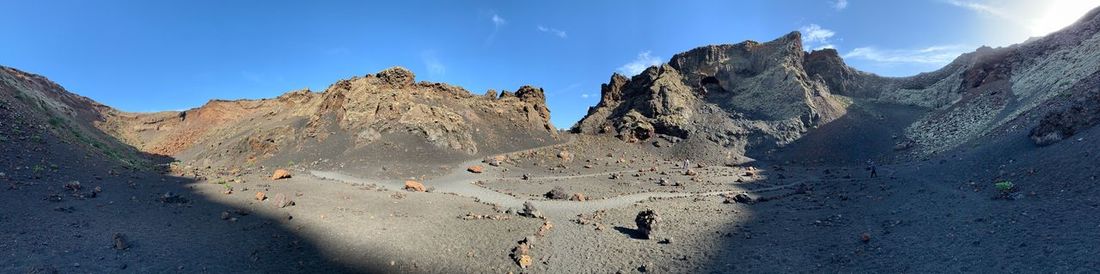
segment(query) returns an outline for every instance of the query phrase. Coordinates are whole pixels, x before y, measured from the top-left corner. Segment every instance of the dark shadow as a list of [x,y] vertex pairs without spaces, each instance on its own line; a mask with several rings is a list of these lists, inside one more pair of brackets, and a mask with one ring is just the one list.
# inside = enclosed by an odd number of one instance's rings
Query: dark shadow
[[[375,268],[350,265],[325,256],[321,246],[307,240],[285,216],[269,216],[212,200],[196,191],[192,184],[201,183],[193,178],[164,175],[164,164],[174,161],[171,157],[147,154],[115,140],[95,127],[77,124],[81,119],[54,113],[21,94],[0,99],[0,188],[0,241],[3,247],[12,251],[0,256],[0,273],[53,272],[132,273],[316,273],[382,272]],[[0,86],[0,94],[13,91],[8,87]]]
[[614,228],[615,230],[628,236],[633,239],[647,239],[645,235],[639,230],[620,226],[615,226]]

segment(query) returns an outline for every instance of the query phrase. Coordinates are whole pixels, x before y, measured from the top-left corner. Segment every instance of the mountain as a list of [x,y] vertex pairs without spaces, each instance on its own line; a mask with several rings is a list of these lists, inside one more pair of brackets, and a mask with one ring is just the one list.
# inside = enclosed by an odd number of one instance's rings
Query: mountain
[[[654,66],[631,78],[616,74],[601,89],[601,101],[571,129],[578,133],[615,136],[627,142],[678,143],[670,149],[673,155],[729,159],[748,154],[754,158],[785,148],[825,125],[844,117],[867,117],[858,121],[845,121],[843,127],[867,128],[866,123],[904,124],[904,130],[880,132],[898,150],[909,156],[921,157],[962,147],[967,143],[1003,135],[1006,130],[1032,131],[1031,136],[1037,144],[1050,144],[1094,123],[1097,117],[1095,84],[1100,71],[1100,17],[1095,9],[1074,25],[1045,37],[1002,48],[983,47],[962,55],[941,69],[908,77],[882,77],[849,67],[834,48],[803,52],[799,33],[795,32],[766,43],[747,41],[738,44],[704,46],[675,55],[665,64]],[[860,147],[864,143],[824,137],[818,139],[834,141],[815,146]],[[885,113],[900,106],[911,106],[918,113],[895,119]]]
[[845,98],[832,94],[824,81],[818,76],[811,76],[803,69],[805,56],[799,32],[793,32],[776,40],[764,43],[748,41],[733,45],[706,46],[675,55],[667,64],[651,67],[630,79],[615,73],[609,82],[601,86],[601,100],[572,130],[577,133],[613,135],[627,142],[646,142],[661,139],[674,143],[684,140],[689,148],[680,153],[716,155],[743,155],[746,147],[764,144],[787,144],[797,139],[807,130],[834,120],[845,114],[848,102]]
[[110,112],[112,124],[109,132],[146,152],[171,156],[195,166],[225,166],[234,167],[310,163],[323,166],[363,166],[364,172],[405,171],[412,173],[432,165],[557,142],[557,133],[549,121],[549,112],[542,89],[528,86],[498,95],[493,90],[484,95],[472,95],[463,88],[440,83],[416,82],[413,72],[395,66],[375,74],[338,81],[319,94],[308,90],[293,91],[272,99],[224,101],[213,100],[198,108],[180,112],[138,113]]

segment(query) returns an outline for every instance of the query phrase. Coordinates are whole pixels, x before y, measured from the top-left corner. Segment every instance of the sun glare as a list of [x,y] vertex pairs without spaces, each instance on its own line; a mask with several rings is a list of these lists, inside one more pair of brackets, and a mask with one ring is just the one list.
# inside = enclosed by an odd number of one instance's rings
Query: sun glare
[[1035,1],[1031,10],[1036,13],[1029,25],[1031,36],[1042,36],[1061,29],[1073,23],[1090,10],[1100,5],[1100,0],[1052,0],[1050,1]]

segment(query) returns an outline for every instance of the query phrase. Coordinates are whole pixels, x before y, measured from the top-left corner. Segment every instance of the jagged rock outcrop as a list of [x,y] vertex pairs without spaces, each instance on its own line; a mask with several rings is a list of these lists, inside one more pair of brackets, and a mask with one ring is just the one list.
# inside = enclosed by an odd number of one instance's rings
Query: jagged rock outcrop
[[214,100],[201,107],[181,112],[166,112],[145,114],[113,112],[114,130],[120,138],[146,151],[209,164],[230,164],[267,162],[278,163],[329,160],[345,163],[349,161],[381,165],[385,155],[405,155],[401,158],[420,158],[426,164],[556,142],[556,131],[550,123],[543,90],[525,85],[513,93],[506,91],[498,97],[472,95],[463,88],[440,83],[416,82],[413,72],[396,66],[375,74],[338,81],[319,94],[307,89],[289,92],[273,99],[223,101]]
[[737,44],[704,46],[676,55],[666,64],[652,67],[631,78],[615,74],[601,89],[601,101],[573,128],[573,132],[612,135],[628,142],[655,140],[686,141],[672,151],[696,157],[716,147],[732,155],[756,148],[765,150],[793,142],[814,128],[830,122],[845,114],[850,103],[901,104],[923,108],[926,112],[895,138],[904,141],[906,154],[925,155],[950,150],[983,137],[1027,129],[1038,144],[1046,144],[1093,125],[1092,111],[1081,100],[1068,98],[1089,98],[1083,87],[1100,69],[1100,8],[1090,12],[1075,24],[1050,35],[1003,48],[983,47],[960,56],[941,69],[908,77],[882,77],[849,67],[835,49],[803,52],[797,31],[767,43],[748,41]]
[[706,147],[712,145],[742,154],[747,144],[780,145],[793,141],[808,129],[827,123],[843,115],[847,109],[845,99],[832,95],[825,81],[818,76],[812,77],[804,71],[804,54],[799,32],[793,32],[774,41],[763,43],[748,41],[733,45],[716,45],[701,47],[674,56],[667,64],[651,67],[631,78],[616,74],[601,89],[601,100],[572,130],[576,132],[594,134],[610,134],[628,142],[640,142],[659,137],[675,141],[687,140],[689,144]]

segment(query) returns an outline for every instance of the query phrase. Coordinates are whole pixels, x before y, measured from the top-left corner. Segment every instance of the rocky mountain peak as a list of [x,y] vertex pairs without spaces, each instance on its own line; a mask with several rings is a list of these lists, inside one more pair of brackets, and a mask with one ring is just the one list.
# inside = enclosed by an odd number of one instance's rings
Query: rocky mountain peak
[[648,68],[630,79],[614,73],[609,81],[601,86],[601,100],[573,130],[577,132],[597,134],[612,134],[627,142],[639,142],[662,136],[670,140],[686,139],[741,150],[747,144],[746,135],[753,135],[780,144],[791,141],[807,129],[831,121],[844,113],[845,107],[831,93],[820,77],[810,77],[803,68],[805,54],[802,50],[801,33],[792,32],[772,41],[762,43],[751,41],[732,44],[702,46],[673,56],[668,63]]
[[415,82],[415,74],[409,70],[402,67],[397,66],[388,68],[377,73],[373,76],[382,81],[389,84],[396,86],[412,86]]

